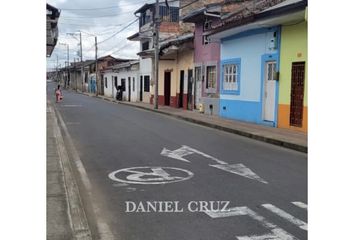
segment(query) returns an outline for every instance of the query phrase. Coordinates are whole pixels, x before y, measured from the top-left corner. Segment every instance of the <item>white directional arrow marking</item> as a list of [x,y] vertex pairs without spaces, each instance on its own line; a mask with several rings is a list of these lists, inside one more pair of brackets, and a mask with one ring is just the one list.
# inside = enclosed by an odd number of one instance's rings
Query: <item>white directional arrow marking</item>
[[244,177],[258,181],[263,183],[268,184],[268,182],[264,180],[255,173],[245,166],[246,165],[240,164],[219,164],[217,165],[209,165],[211,166],[222,170],[236,174]]
[[182,147],[178,149],[172,151],[165,148],[162,149],[161,155],[165,156],[179,160],[187,162],[191,162],[190,161],[182,157],[190,155],[195,153],[200,155],[206,158],[208,158],[215,161],[219,164],[227,164],[227,163],[218,159],[214,157],[197,150],[188,146],[184,145],[182,145]]
[[187,162],[191,162],[188,160],[183,158],[183,157],[188,155],[193,154],[193,152],[186,150],[182,148],[172,151],[165,148],[162,149],[161,155],[165,156],[179,160]]

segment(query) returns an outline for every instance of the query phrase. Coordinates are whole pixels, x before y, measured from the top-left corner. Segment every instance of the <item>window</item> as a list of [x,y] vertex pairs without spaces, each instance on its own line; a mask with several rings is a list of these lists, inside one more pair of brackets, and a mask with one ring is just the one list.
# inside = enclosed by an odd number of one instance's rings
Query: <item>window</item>
[[141,14],[139,23],[140,27],[141,27],[148,23],[152,21],[152,12],[148,9],[147,11]]
[[125,79],[121,79],[121,87],[122,91],[125,91],[127,89],[125,88],[126,84],[125,85],[126,80]]
[[162,19],[163,22],[178,22],[179,20],[179,8],[177,7],[173,7],[171,6],[167,8],[166,6],[160,6],[160,15]]
[[201,67],[195,67],[195,78],[196,82],[202,81],[201,80],[202,75],[201,72]]
[[210,20],[206,20],[203,26],[203,31],[207,31],[211,29],[211,27],[212,21]]
[[105,88],[107,88],[107,77],[105,77]]
[[147,42],[142,43],[142,51],[144,51],[149,49],[149,41],[145,41]]
[[216,66],[207,66],[206,69],[206,88],[209,89],[216,89]]
[[240,93],[240,59],[231,59],[233,60],[228,60],[223,62],[222,65],[222,81],[221,79],[222,84],[221,89],[222,93],[236,94],[239,95]]
[[148,76],[144,76],[144,92],[149,92],[150,90],[150,76],[146,75]]
[[134,93],[135,89],[135,77],[133,77],[133,83],[132,90]]
[[118,89],[118,81],[117,76],[114,76],[114,84],[116,89]]
[[203,35],[203,45],[206,45],[210,43],[209,37],[207,35]]

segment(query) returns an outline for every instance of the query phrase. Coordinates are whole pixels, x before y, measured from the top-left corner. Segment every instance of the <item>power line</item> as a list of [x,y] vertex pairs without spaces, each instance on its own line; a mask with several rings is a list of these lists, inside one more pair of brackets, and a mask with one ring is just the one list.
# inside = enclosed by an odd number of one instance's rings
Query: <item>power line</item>
[[124,27],[117,32],[112,35],[109,37],[99,42],[98,44],[100,44],[112,38],[118,34],[119,33],[123,31],[133,24],[139,20],[137,19],[135,19],[135,20]]
[[135,10],[133,10],[129,12],[123,12],[115,14],[106,15],[96,16],[81,16],[69,17],[71,16],[66,17],[64,16],[59,18],[61,18],[67,20],[74,20],[84,18],[99,18],[114,17],[127,14],[133,14],[133,11]]
[[147,1],[138,1],[140,2],[136,2],[132,4],[128,4],[112,6],[97,8],[81,8],[83,9],[75,8],[77,9],[73,8],[62,8],[59,10],[70,11],[84,11],[99,10],[112,9],[119,8],[125,6],[131,6],[141,4]]
[[[119,8],[125,6],[132,6],[144,3],[146,3],[146,1],[141,1],[131,4],[126,4],[122,5],[112,6],[97,8],[75,8],[60,8],[60,10],[69,11],[84,11],[99,10],[112,9]],[[171,0],[166,2],[169,2],[167,3],[173,2],[177,2],[180,0]],[[162,1],[158,3],[164,3],[167,1]],[[153,4],[152,2],[151,4]]]

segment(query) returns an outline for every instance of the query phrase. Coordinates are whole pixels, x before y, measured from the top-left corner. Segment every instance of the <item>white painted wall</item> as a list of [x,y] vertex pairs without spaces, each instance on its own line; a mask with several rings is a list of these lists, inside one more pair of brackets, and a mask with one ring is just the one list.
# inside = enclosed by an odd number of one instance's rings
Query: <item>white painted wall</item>
[[[152,79],[152,70],[153,72],[152,65],[152,59],[150,58],[144,59],[140,58],[140,76],[147,76],[146,75],[150,76],[150,83]],[[150,101],[150,97],[153,90],[153,89],[150,85],[150,92],[144,92],[143,90],[143,102],[149,103]],[[139,84],[140,82],[140,77],[139,78]],[[144,85],[144,80],[143,83]]]
[[130,76],[131,88],[131,102],[135,102],[139,100],[138,95],[140,89],[139,78],[139,71],[137,70],[133,71],[123,71],[118,73],[118,85],[121,85],[122,79],[125,79],[126,84],[126,88],[124,92],[123,93],[123,101],[128,101],[129,82],[129,78]]
[[[116,92],[114,88],[114,86],[113,84],[112,86],[113,77],[113,76],[117,76],[117,73],[109,72],[105,72],[107,73],[104,73],[103,79],[107,78],[107,87],[105,84],[104,89],[104,96],[110,97],[114,98],[115,96],[115,92]],[[114,93],[113,91],[114,89]],[[114,81],[113,83],[114,84]]]
[[104,75],[104,79],[107,78],[107,87],[105,84],[104,93],[105,96],[115,98],[117,90],[116,89],[114,85],[114,77],[117,77],[118,86],[122,85],[122,79],[125,79],[126,83],[126,88],[124,92],[123,93],[123,101],[128,101],[129,87],[129,85],[128,80],[130,76],[131,82],[131,102],[134,102],[139,101],[140,81],[140,74],[139,70],[129,71],[122,70],[121,72],[114,72],[110,71],[105,73]]

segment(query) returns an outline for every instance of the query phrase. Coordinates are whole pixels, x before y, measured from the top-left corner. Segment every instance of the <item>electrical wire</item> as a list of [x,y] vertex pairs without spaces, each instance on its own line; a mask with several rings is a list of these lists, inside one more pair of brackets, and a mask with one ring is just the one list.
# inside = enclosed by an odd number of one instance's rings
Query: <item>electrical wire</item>
[[[127,4],[115,6],[111,6],[99,8],[88,8],[84,9],[74,8],[60,8],[60,10],[69,11],[83,11],[100,10],[110,9],[119,8],[125,6],[132,6],[144,3],[146,3],[146,1],[141,1],[131,4]],[[173,2],[177,2],[180,0],[171,0],[166,2],[169,2],[167,3]],[[158,3],[164,3],[167,1],[162,1]],[[155,3],[150,3],[153,4]]]
[[135,19],[135,20],[131,22],[127,25],[115,33],[109,37],[99,42],[98,44],[102,44],[104,42],[112,38],[118,34],[119,33],[123,31],[128,28],[128,27],[132,25],[140,19]]

